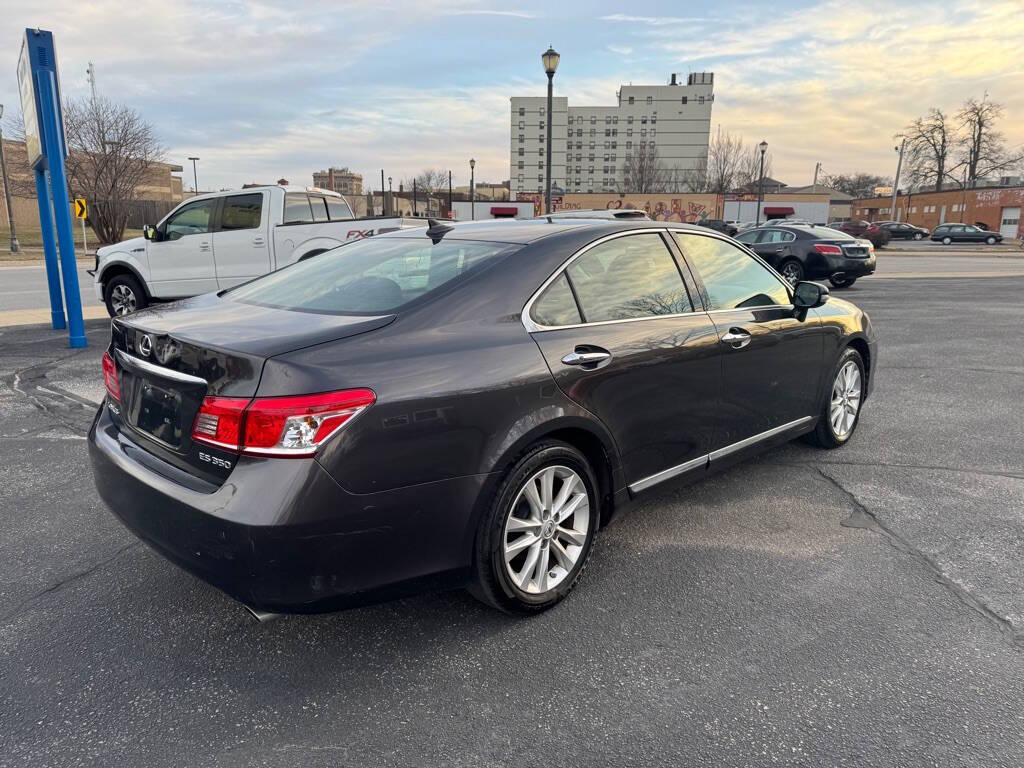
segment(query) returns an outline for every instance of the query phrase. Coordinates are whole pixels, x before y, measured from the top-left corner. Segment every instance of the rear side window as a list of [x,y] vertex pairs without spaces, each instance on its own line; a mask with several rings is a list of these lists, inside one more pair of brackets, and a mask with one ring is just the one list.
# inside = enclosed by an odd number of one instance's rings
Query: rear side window
[[549,286],[533,305],[531,312],[531,317],[536,323],[546,326],[561,326],[578,324],[582,322],[579,310],[564,273],[553,282]]
[[447,284],[463,279],[493,264],[521,247],[500,243],[448,240],[433,244],[427,237],[414,238],[375,237],[353,242],[264,276],[231,291],[227,295],[234,301],[291,310],[328,314],[379,314],[393,312],[428,296]]
[[220,229],[228,231],[260,228],[263,194],[258,194],[234,195],[225,198],[222,211]]
[[287,193],[285,197],[283,223],[287,224],[292,223],[309,223],[313,221],[312,213],[307,195],[303,193]]
[[687,261],[699,274],[709,295],[713,309],[728,309],[774,305],[788,305],[790,301],[789,293],[780,278],[743,250],[723,240],[678,232],[674,234]]
[[774,243],[791,242],[795,240],[795,234],[783,230],[773,229],[765,231],[759,242],[762,243]]
[[573,262],[566,271],[578,298],[584,322],[596,322],[692,312],[692,306],[674,259],[659,234],[651,233],[619,237],[593,247]]
[[340,198],[328,197],[326,199],[329,217],[331,221],[348,220],[352,219],[353,215],[351,209],[345,200]]

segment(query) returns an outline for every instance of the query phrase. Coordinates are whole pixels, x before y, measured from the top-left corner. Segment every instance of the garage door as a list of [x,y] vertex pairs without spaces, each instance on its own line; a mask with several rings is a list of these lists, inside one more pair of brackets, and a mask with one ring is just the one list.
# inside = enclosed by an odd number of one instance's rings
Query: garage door
[[1017,237],[1020,221],[1021,207],[1006,208],[1002,208],[1000,228],[1000,231],[1004,238],[1013,239]]

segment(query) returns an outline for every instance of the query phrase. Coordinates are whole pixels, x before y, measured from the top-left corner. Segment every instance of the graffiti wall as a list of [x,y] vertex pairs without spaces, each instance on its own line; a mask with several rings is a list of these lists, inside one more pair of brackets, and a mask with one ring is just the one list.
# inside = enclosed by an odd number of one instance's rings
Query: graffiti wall
[[[632,209],[645,211],[653,220],[697,223],[709,218],[719,218],[722,206],[720,197],[713,194],[585,194],[567,194],[552,197],[552,207],[554,211],[609,209]],[[544,202],[543,195],[528,193],[519,195],[519,200],[535,202],[535,215],[542,215]]]

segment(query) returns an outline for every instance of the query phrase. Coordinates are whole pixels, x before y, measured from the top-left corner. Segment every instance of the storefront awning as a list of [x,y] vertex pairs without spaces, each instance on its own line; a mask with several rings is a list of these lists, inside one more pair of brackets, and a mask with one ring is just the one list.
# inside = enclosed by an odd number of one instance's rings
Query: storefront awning
[[793,215],[795,212],[793,207],[775,207],[767,206],[763,209],[766,216],[773,217],[780,217]]
[[518,213],[518,209],[514,207],[491,206],[490,210],[491,216],[516,216]]

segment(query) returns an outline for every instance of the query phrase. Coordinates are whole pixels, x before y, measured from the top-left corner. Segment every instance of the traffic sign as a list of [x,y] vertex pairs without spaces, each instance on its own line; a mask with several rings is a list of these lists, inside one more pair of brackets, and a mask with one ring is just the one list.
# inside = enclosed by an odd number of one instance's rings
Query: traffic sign
[[85,198],[75,198],[75,217],[79,219],[87,219],[87,207]]

